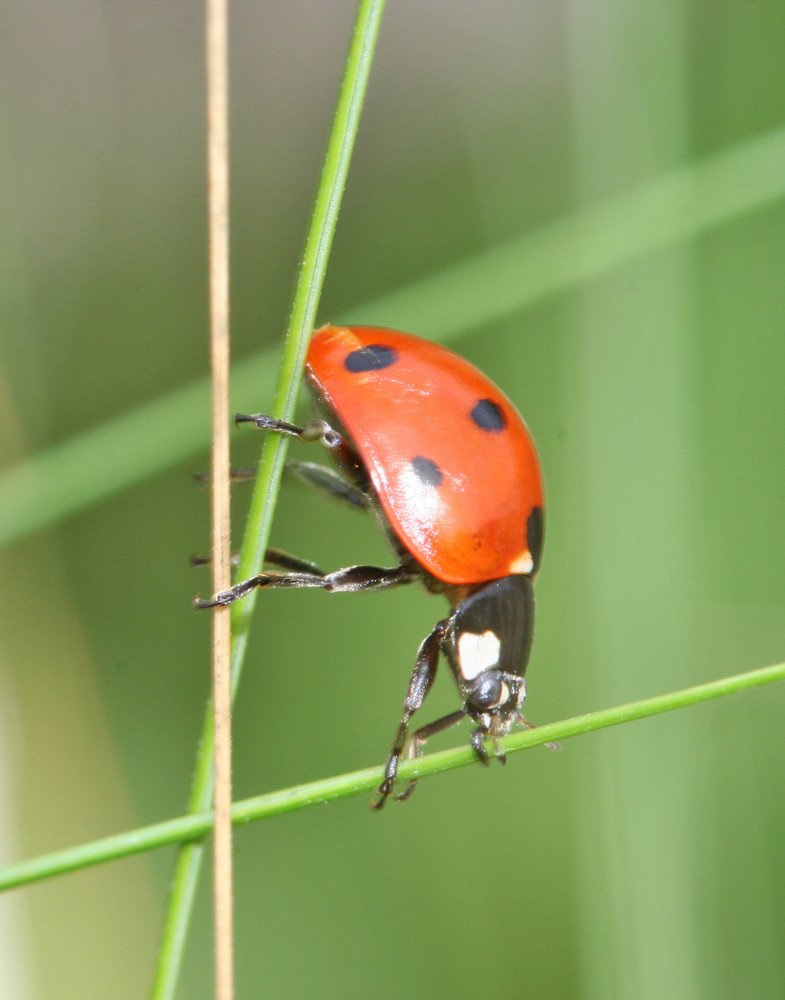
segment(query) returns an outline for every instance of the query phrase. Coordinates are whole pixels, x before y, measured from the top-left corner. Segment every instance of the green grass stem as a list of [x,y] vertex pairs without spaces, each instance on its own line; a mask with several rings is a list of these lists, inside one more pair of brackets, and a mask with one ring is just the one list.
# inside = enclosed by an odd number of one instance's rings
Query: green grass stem
[[[707,683],[530,729],[522,729],[501,740],[501,748],[509,754],[549,742],[558,741],[748,690],[785,679],[785,662]],[[203,838],[212,826],[212,812],[205,810],[196,814],[184,816],[28,860],[0,870],[0,892],[109,861],[127,857],[167,845]],[[236,802],[232,809],[233,823],[240,824],[260,820],[355,795],[373,793],[383,777],[383,767],[377,766],[292,787]],[[414,777],[422,778],[477,762],[473,750],[468,744],[400,764],[401,781]],[[387,808],[399,808],[394,802]]]

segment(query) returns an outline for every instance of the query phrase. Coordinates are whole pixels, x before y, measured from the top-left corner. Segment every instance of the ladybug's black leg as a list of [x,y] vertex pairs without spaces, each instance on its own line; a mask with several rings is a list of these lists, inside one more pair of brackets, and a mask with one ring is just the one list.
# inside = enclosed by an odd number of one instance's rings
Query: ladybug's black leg
[[[230,470],[230,481],[233,482],[247,481],[255,478],[256,473],[255,469],[244,467],[232,467]],[[205,486],[211,482],[211,474],[207,472],[192,473],[193,481],[200,486]]]
[[254,423],[260,429],[270,430],[292,436],[300,437],[304,437],[304,427],[264,414],[252,414],[252,415],[237,413],[235,416],[235,424],[246,422]]
[[[356,475],[358,479],[357,487],[364,485],[364,474],[361,460],[357,452],[345,438],[325,421],[318,419],[312,420],[301,426],[263,414],[248,415],[236,414],[235,423],[251,422],[260,429],[271,431],[298,438],[305,442],[319,442],[331,453],[333,462],[351,479]],[[319,478],[326,489],[340,496],[346,496],[343,488],[337,489],[328,487],[324,478],[315,474],[310,477],[312,482]],[[353,503],[357,503],[356,498],[348,497]]]
[[253,480],[256,475],[256,471],[254,468],[246,467],[232,467],[230,470],[230,482],[243,482]]
[[264,414],[247,415],[238,413],[235,417],[235,424],[247,422],[254,424],[257,428],[299,438],[307,442],[321,441],[327,448],[335,448],[340,446],[344,441],[341,435],[323,420],[317,419],[312,420],[301,426]]
[[311,561],[300,558],[277,548],[267,548],[264,560],[265,564],[275,565],[285,569],[297,572],[303,572],[323,577],[325,574],[316,564]]
[[[431,737],[456,725],[466,718],[465,710],[460,709],[419,729],[412,735],[407,754],[407,759],[414,759],[422,756],[422,749],[426,741]],[[402,793],[397,795],[397,800],[402,801],[407,800],[416,787],[417,781],[413,779]]]
[[370,505],[369,497],[362,490],[350,483],[337,472],[327,467],[316,463],[292,460],[286,462],[286,469],[308,484],[331,497],[347,502],[360,509],[367,509]]
[[439,657],[447,625],[447,619],[438,623],[420,646],[404,703],[404,713],[391,749],[385,772],[385,778],[378,790],[380,797],[372,803],[375,809],[382,808],[393,789],[399,762],[407,743],[409,724],[412,716],[421,706],[432,685],[436,675]]
[[[299,558],[276,548],[270,548],[266,550],[264,563],[279,566],[286,569],[310,573],[320,576],[324,576],[323,571],[313,562]],[[192,556],[190,561],[193,567],[197,567],[211,564],[211,557]],[[236,566],[239,562],[239,552],[231,552],[231,565]]]
[[[361,469],[361,460],[350,444],[324,420],[313,420],[301,426],[262,414],[252,415],[236,414],[235,423],[251,422],[261,429],[269,430],[295,437],[307,442],[319,441],[332,453],[334,460],[351,474]],[[290,459],[286,463],[286,468],[308,484],[333,497],[347,502],[360,509],[367,509],[370,505],[370,498],[361,488],[343,477],[340,473],[320,464]],[[230,472],[231,481],[244,481],[254,479],[256,474],[255,469],[243,468],[232,468]],[[210,473],[200,473],[193,477],[198,483],[203,484],[210,482]]]
[[[352,566],[324,575],[315,568],[288,573],[264,572],[255,577],[237,584],[228,590],[217,594],[213,600],[205,601],[195,598],[194,604],[198,609],[227,605],[245,596],[257,587],[292,588],[320,588],[333,593],[355,592],[386,589],[390,587],[409,583],[419,578],[418,574],[407,567],[399,566],[390,568],[370,566]],[[291,556],[292,564],[310,565]]]
[[[488,736],[488,730],[482,727],[479,727],[473,731],[471,738],[471,744],[480,762],[486,766],[490,766],[490,757],[484,745],[484,741]],[[506,756],[502,754],[500,758],[502,764],[506,763]]]

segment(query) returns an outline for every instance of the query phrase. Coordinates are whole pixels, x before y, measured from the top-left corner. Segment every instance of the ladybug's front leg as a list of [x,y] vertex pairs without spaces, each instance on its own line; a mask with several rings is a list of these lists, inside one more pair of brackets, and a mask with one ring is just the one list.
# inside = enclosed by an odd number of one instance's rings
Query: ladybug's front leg
[[[375,809],[382,808],[393,789],[397,773],[398,765],[407,743],[409,724],[412,716],[421,706],[432,685],[436,675],[439,657],[447,625],[447,620],[442,620],[420,645],[404,703],[404,713],[391,749],[385,772],[385,778],[378,790],[380,797],[372,803]],[[407,790],[402,797],[406,797],[411,793]]]
[[[422,749],[428,739],[437,734],[458,724],[466,718],[466,713],[464,709],[460,709],[425,726],[415,731],[411,738],[407,754],[407,759],[414,759],[422,756]],[[417,779],[410,781],[406,789],[396,796],[400,802],[409,798],[417,784]]]

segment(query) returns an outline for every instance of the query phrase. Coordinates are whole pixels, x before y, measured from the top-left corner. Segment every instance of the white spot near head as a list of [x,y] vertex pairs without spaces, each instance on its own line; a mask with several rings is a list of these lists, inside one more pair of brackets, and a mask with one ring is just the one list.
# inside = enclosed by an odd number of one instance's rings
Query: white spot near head
[[509,564],[509,570],[510,574],[518,574],[527,575],[531,573],[534,567],[533,559],[531,553],[527,550],[525,550]]
[[501,644],[498,636],[490,629],[481,634],[462,632],[458,640],[458,651],[461,673],[466,680],[473,680],[486,670],[492,668],[498,664]]

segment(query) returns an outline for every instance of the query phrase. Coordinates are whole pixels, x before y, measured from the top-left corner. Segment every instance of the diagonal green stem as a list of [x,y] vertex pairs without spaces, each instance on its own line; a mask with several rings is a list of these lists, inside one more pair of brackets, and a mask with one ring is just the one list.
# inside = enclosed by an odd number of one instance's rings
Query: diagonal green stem
[[[508,753],[629,722],[785,680],[785,662],[696,686],[530,729],[520,730],[500,741],[500,749]],[[129,856],[159,847],[203,837],[212,827],[212,813],[206,810],[22,862],[0,871],[0,891],[20,886],[108,861]],[[234,804],[232,811],[233,822],[238,824],[270,817],[362,793],[374,792],[382,777],[382,768],[378,766],[254,797]],[[466,745],[400,764],[401,781],[415,777],[421,778],[477,762],[471,746]]]
[[[657,249],[679,244],[785,197],[785,129],[781,128],[657,177],[606,202],[582,210],[517,237],[352,310],[352,321],[383,322],[391,316],[401,328],[426,331],[430,339],[447,340],[513,315],[548,295],[557,294]],[[11,542],[57,522],[95,502],[119,492],[202,450],[208,429],[209,384],[204,379],[40,453],[0,473],[0,544]],[[273,350],[235,364],[232,384],[239,395],[266,397],[272,390]]]
[[[287,331],[273,413],[289,421],[293,415],[309,339],[313,326],[357,130],[385,0],[361,0],[328,146]],[[203,844],[198,842],[183,845],[177,858],[152,993],[153,1000],[168,1000],[174,995],[203,854]],[[285,457],[286,439],[272,434],[266,441],[253,496],[238,571],[241,580],[259,574],[264,556]],[[197,757],[188,808],[190,814],[205,813],[212,799],[214,744],[212,706],[208,707]],[[237,693],[255,601],[254,593],[233,607],[232,694]]]

